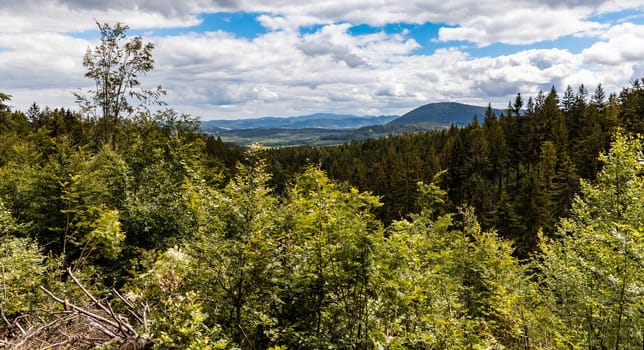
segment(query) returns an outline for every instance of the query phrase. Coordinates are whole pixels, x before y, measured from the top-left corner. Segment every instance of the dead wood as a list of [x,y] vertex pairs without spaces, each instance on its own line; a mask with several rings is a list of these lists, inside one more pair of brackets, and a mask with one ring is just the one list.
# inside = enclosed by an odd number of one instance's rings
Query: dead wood
[[57,350],[78,349],[93,349],[100,345],[112,344],[114,348],[126,350],[136,350],[151,349],[152,345],[151,341],[142,336],[137,332],[137,328],[147,330],[145,309],[140,313],[136,311],[133,304],[115,291],[118,301],[123,303],[127,312],[138,326],[133,325],[127,317],[116,313],[108,301],[102,301],[97,298],[73,275],[72,271],[68,269],[68,273],[74,283],[89,300],[81,305],[71,303],[62,296],[58,296],[44,287],[39,287],[43,292],[56,302],[64,306],[65,311],[57,314],[51,313],[49,321],[39,320],[33,317],[32,324],[25,326],[20,326],[17,322],[11,323],[4,317],[0,322],[4,321],[6,330],[3,335],[5,339],[0,339],[0,349],[22,350],[27,349],[53,349]]

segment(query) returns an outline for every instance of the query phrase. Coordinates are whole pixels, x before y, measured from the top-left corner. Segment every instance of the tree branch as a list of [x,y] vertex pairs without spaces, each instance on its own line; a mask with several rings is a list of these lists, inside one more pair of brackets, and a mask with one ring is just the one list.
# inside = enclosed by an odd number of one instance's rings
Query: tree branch
[[56,296],[51,292],[41,285],[39,288],[49,296],[57,302],[63,305],[67,305],[76,311],[80,313],[97,321],[99,321],[109,325],[115,328],[119,328],[118,324],[105,318],[101,316],[86,310],[72,303],[70,303]]
[[[114,320],[117,327],[121,333],[126,337],[131,334],[138,338],[137,332],[129,324],[122,322],[120,318],[117,317],[110,305],[106,306],[102,304],[83,286],[73,274],[70,268],[68,268],[67,271],[73,281],[84,293],[87,296],[93,301],[95,305],[111,316]],[[126,328],[128,332],[124,331],[124,327]]]

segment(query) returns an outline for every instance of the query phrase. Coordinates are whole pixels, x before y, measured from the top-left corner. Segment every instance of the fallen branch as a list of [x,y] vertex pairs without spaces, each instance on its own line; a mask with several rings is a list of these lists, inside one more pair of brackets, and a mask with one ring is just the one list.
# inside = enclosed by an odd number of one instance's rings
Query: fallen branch
[[54,294],[42,286],[40,286],[41,291],[42,290],[49,296],[57,302],[63,305],[67,305],[67,306],[84,315],[95,320],[108,324],[114,328],[118,328],[118,324],[105,318],[101,316],[86,310],[74,304],[55,296]]
[[[70,276],[75,284],[83,291],[83,293],[93,301],[95,305],[110,315],[115,322],[117,327],[122,335],[126,338],[132,336],[136,338],[139,336],[132,326],[126,323],[122,322],[120,318],[118,318],[109,304],[109,302],[106,306],[99,302],[78,280],[73,274],[70,268],[68,268],[67,271]],[[123,329],[126,328],[128,332]]]
[[[139,322],[145,326],[147,324],[146,323],[143,317],[134,311],[135,307],[132,303],[121,295],[117,290],[113,288],[112,290],[115,295],[128,307],[127,311]],[[144,311],[144,316],[145,314],[145,309]]]
[[[116,313],[109,302],[102,302],[90,292],[83,285],[74,275],[70,269],[66,270],[73,281],[97,309],[93,311],[69,302],[65,299],[57,296],[53,293],[44,287],[40,286],[41,290],[56,302],[61,304],[86,318],[90,321],[86,325],[97,332],[96,334],[103,334],[108,339],[100,339],[104,344],[110,342],[120,344],[121,348],[126,347],[129,349],[143,349],[149,347],[150,341],[141,337],[136,330],[127,320],[127,318]],[[128,312],[147,330],[147,321],[146,312],[147,305],[144,305],[142,315],[134,311],[134,305],[126,299],[115,290],[113,290],[115,295],[124,303]],[[71,339],[71,336],[63,334],[66,338]],[[96,344],[96,340],[92,343]]]
[[14,320],[13,324],[7,319],[2,306],[0,304],[0,314],[2,318],[6,324],[10,329],[14,327],[14,326],[18,328],[23,335],[27,333],[25,331],[23,328],[19,323],[17,319],[15,320]]
[[57,318],[56,319],[37,328],[33,330],[29,330],[28,334],[23,334],[23,336],[20,342],[15,344],[11,344],[11,349],[19,349],[27,342],[33,337],[39,333],[43,330],[53,326],[54,325],[59,322],[63,321],[63,319]]

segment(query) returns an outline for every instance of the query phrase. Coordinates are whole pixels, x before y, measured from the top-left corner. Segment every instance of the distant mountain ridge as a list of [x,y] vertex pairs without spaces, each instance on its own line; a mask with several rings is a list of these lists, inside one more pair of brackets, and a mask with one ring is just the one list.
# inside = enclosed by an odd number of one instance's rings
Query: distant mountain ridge
[[[476,106],[453,102],[439,102],[427,104],[417,108],[390,122],[390,124],[420,124],[424,123],[453,124],[460,126],[465,126],[472,122],[474,116],[477,116],[479,123],[483,121],[487,107]],[[493,109],[496,115],[498,116],[504,111],[497,109]]]
[[287,117],[267,117],[232,120],[212,120],[202,121],[202,130],[209,132],[214,132],[224,130],[265,129],[299,129],[312,128],[342,130],[347,129],[355,129],[366,126],[386,124],[394,120],[399,116],[359,116],[347,114],[315,113],[310,115]]
[[[232,120],[212,120],[202,121],[201,128],[204,132],[219,136],[223,141],[241,145],[259,143],[271,147],[309,145],[313,146],[345,143],[355,140],[362,140],[400,134],[447,128],[451,125],[465,126],[471,123],[475,114],[482,124],[487,107],[483,107],[452,102],[429,103],[400,116],[359,116],[348,114],[319,113],[301,116],[287,117],[267,117]],[[503,111],[494,108],[495,115],[500,115]]]

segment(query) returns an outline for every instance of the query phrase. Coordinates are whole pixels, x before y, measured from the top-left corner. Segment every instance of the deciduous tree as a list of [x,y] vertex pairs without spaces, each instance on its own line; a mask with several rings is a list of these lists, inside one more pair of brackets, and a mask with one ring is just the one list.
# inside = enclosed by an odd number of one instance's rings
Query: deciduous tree
[[86,77],[92,79],[96,87],[87,91],[74,93],[78,103],[83,110],[90,115],[100,119],[107,135],[113,146],[116,141],[117,129],[122,118],[150,105],[159,103],[160,96],[166,93],[159,85],[156,89],[141,88],[141,77],[151,71],[154,67],[154,61],[152,57],[153,43],[143,43],[142,37],[138,36],[128,39],[126,33],[129,27],[118,22],[113,26],[107,23],[103,24],[96,22],[101,35],[100,44],[93,49],[88,48],[83,60],[83,66],[87,68]]
[[603,167],[594,183],[582,181],[581,192],[574,200],[570,218],[561,220],[556,238],[541,244],[543,252],[540,269],[544,271],[544,286],[557,297],[559,315],[570,328],[576,343],[590,349],[640,349],[644,344],[642,325],[644,305],[644,268],[642,264],[644,248],[644,208],[642,204],[644,197],[644,182],[641,159],[642,141],[617,133],[609,152],[600,157]]

